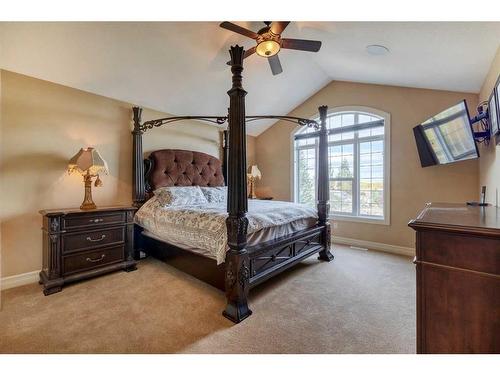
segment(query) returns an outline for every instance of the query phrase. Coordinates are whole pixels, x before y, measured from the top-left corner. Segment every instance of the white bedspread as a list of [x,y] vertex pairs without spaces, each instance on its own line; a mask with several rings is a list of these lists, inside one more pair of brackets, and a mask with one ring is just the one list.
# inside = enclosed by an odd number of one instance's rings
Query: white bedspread
[[[137,212],[134,219],[136,223],[162,240],[181,247],[185,247],[203,249],[220,264],[224,262],[227,249],[227,234],[225,220],[227,216],[226,202],[192,206],[173,206],[165,207],[160,204],[155,196],[148,201]],[[279,201],[257,200],[249,200],[247,217],[249,221],[248,235],[263,229],[287,224],[299,220],[317,218],[317,210],[305,205]]]

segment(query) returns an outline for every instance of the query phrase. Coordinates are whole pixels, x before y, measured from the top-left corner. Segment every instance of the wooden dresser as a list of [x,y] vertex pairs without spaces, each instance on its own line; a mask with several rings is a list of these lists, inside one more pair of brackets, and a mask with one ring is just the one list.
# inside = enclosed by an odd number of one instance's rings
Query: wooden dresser
[[500,353],[500,209],[492,206],[484,207],[475,207],[457,204],[433,204],[427,204],[417,218],[408,223],[416,232],[417,308],[417,353]]
[[44,294],[47,295],[61,291],[62,286],[67,283],[121,269],[131,271],[136,269],[136,263],[133,257],[133,216],[136,208],[130,207],[115,206],[83,211],[79,209],[45,210],[39,211],[43,218],[43,268],[40,273],[40,283],[44,285]]

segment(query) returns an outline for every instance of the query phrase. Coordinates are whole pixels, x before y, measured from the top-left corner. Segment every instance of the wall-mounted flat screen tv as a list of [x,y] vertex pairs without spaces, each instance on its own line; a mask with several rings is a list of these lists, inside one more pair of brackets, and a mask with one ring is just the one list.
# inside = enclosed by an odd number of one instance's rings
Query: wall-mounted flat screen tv
[[[489,101],[490,121],[491,134],[500,134],[500,75],[497,80]],[[500,140],[500,136],[498,139]]]
[[498,112],[498,95],[496,95],[496,90],[494,89],[489,98],[488,103],[489,124],[491,132],[491,135],[494,135],[500,132],[500,128]]
[[447,164],[479,157],[479,152],[474,138],[473,131],[466,102],[464,100],[459,103],[435,115],[413,129],[417,145],[419,155],[422,167],[443,164]]

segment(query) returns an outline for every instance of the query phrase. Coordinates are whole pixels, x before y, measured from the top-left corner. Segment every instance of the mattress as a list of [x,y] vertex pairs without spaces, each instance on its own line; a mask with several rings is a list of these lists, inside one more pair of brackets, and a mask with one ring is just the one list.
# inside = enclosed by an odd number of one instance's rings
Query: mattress
[[[183,206],[162,206],[156,197],[152,197],[137,212],[134,219],[135,223],[144,228],[143,234],[215,260],[220,264],[224,262],[226,253],[228,249],[226,224],[227,212],[226,203],[213,203],[201,205]],[[247,217],[249,221],[248,229],[247,244],[249,246],[277,238],[314,226],[317,221],[317,210],[308,206],[289,202],[262,200],[249,200]]]

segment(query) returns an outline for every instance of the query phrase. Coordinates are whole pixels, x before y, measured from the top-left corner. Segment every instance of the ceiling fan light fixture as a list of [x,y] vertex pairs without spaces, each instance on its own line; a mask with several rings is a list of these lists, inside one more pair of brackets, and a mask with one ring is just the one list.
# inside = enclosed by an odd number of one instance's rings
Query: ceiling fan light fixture
[[270,39],[271,40],[266,40],[262,41],[258,44],[256,48],[256,52],[259,56],[266,57],[270,57],[275,55],[279,52],[281,47],[279,43],[277,41]]

